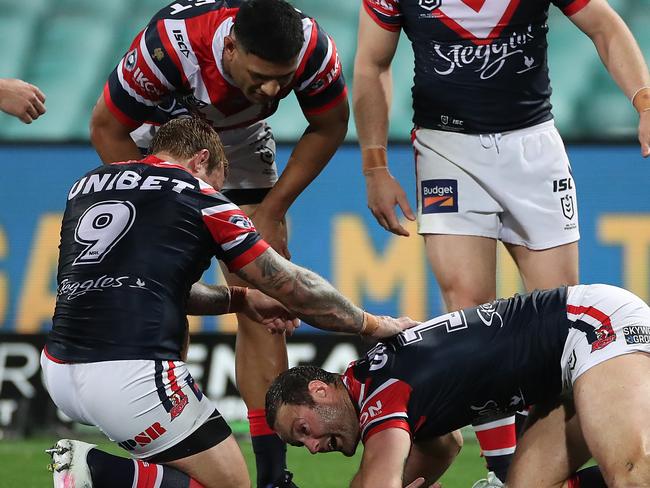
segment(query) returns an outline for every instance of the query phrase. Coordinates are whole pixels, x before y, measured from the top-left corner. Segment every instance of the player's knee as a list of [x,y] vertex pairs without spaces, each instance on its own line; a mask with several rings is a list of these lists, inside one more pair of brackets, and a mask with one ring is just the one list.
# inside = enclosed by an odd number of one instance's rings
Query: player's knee
[[463,444],[463,437],[459,430],[456,430],[439,438],[435,454],[438,458],[447,463],[447,465],[451,464],[462,448]]
[[201,484],[205,488],[251,488],[251,483],[250,478],[247,472],[242,472],[225,474],[210,480],[210,482]]
[[446,306],[449,311],[459,310],[464,308],[473,307],[493,300],[494,298],[490,292],[486,292],[482,287],[478,286],[474,283],[466,283],[461,280],[448,283],[440,283],[440,287]]
[[608,486],[614,488],[630,488],[642,486],[646,486],[646,484],[650,478],[650,452],[645,451],[634,456],[627,456],[626,459],[618,460],[610,465],[600,465],[601,471]]

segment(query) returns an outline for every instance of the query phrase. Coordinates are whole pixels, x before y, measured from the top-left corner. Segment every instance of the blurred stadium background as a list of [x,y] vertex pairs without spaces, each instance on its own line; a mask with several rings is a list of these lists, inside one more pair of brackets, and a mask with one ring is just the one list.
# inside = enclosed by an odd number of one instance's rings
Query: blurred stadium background
[[[48,115],[30,126],[25,126],[5,115],[0,116],[0,139],[12,141],[33,141],[88,140],[88,117],[105,80],[136,34],[159,8],[167,3],[163,0],[114,0],[106,1],[84,0],[0,0],[0,28],[6,40],[0,46],[0,77],[19,77],[39,86],[48,96]],[[636,114],[606,73],[589,39],[583,35],[555,8],[551,8],[549,46],[551,73],[554,88],[553,101],[557,123],[562,134],[569,139],[618,140],[631,137],[635,134]],[[293,4],[316,19],[334,37],[339,49],[348,82],[352,79],[359,2],[350,0],[295,0]],[[395,96],[391,121],[391,137],[396,140],[407,140],[411,126],[410,89],[412,78],[412,56],[408,42],[404,38],[394,64]],[[611,4],[627,22],[645,52],[650,52],[650,0],[609,0]],[[292,97],[290,103],[283,103],[273,119],[274,132],[279,140],[292,141],[303,131],[301,119],[295,116],[297,105]],[[355,139],[355,129],[350,126],[349,140]]]
[[[46,464],[39,451],[57,435],[75,429],[57,414],[41,387],[37,361],[44,334],[49,329],[54,300],[58,233],[66,192],[74,179],[100,162],[88,142],[89,115],[106,79],[134,37],[166,0],[0,0],[0,77],[17,77],[39,86],[47,96],[47,114],[29,126],[0,112],[0,319],[0,438],[5,437],[0,455],[0,486],[42,487],[47,476],[25,477],[27,473]],[[650,161],[640,158],[636,138],[637,114],[604,69],[590,40],[574,27],[557,8],[551,7],[549,50],[555,120],[568,146],[580,200],[582,282],[607,282],[625,287],[650,300]],[[316,182],[299,199],[289,213],[293,259],[329,278],[342,292],[365,307],[379,313],[408,314],[420,320],[442,312],[442,304],[433,276],[428,271],[420,238],[400,239],[386,234],[376,224],[366,208],[354,127],[351,121],[348,140]],[[234,387],[234,341],[232,317],[191,320],[194,341],[189,360],[193,375],[229,419],[245,419],[245,411]],[[414,188],[410,147],[412,56],[408,40],[402,39],[393,66],[395,84],[390,133],[391,170],[408,191]],[[348,0],[292,0],[293,4],[313,17],[333,36],[339,48],[348,84],[352,81],[359,1]],[[289,341],[290,363],[311,362],[333,369],[342,369],[364,346],[347,338],[328,338],[304,333]],[[279,145],[278,162],[281,167],[305,125],[294,97],[290,95],[270,121]],[[646,57],[650,61],[650,0],[609,0],[634,33]],[[446,483],[447,488],[464,487],[482,471],[475,447],[470,445],[468,461]],[[512,261],[503,253],[500,258],[499,295],[509,295],[522,288]],[[343,477],[330,482],[309,480],[308,487],[343,486],[352,470],[328,464]],[[57,431],[27,443],[7,440],[28,435],[43,435],[43,427]],[[205,273],[206,282],[221,282],[221,273],[215,266]],[[12,479],[5,476],[21,463],[25,468]],[[305,474],[317,465],[305,463]],[[242,423],[234,425],[245,433],[247,427]]]

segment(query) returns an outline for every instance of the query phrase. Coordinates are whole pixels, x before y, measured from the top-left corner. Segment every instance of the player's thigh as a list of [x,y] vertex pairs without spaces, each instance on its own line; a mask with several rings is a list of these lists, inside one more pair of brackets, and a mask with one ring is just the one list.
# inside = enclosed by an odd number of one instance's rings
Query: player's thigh
[[527,290],[555,288],[559,286],[577,284],[579,280],[578,247],[578,241],[542,250],[532,250],[523,246],[504,243],[518,267],[525,286]]
[[444,298],[448,310],[455,310],[480,304],[493,300],[496,293],[496,240],[484,237],[472,236],[430,234],[424,236],[427,256]]
[[650,486],[650,423],[647,416],[650,408],[650,353],[635,352],[613,358],[594,366],[578,377],[574,385],[574,396],[581,427],[586,441],[594,457],[600,466],[608,486]]
[[561,488],[565,482],[590,456],[582,435],[573,404],[569,401],[557,402],[552,405],[538,405],[531,408],[525,430],[520,438],[508,473],[507,484],[508,488]]
[[409,454],[405,467],[404,478],[405,484],[409,483],[420,477],[424,477],[428,483],[432,483],[441,477],[451,464],[461,450],[463,443],[462,433],[458,430],[448,434],[424,441],[414,443]]
[[206,488],[237,488],[250,487],[250,482],[245,461],[240,449],[232,434],[220,443],[204,451],[185,458],[166,463],[182,471]]

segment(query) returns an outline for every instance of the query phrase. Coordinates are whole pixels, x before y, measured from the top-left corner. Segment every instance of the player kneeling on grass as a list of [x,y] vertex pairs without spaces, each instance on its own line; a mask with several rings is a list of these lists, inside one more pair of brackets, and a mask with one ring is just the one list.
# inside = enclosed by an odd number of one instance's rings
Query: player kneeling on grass
[[[99,427],[109,438],[128,451],[134,459],[116,457],[79,441],[61,440],[51,449],[55,488],[183,488],[250,487],[246,464],[227,424],[193,380],[183,360],[187,337],[186,314],[243,313],[275,332],[292,331],[297,323],[292,314],[321,329],[360,333],[375,338],[389,337],[416,323],[410,320],[373,316],[356,307],[319,276],[282,258],[262,240],[246,214],[219,193],[227,166],[219,138],[211,127],[198,119],[176,119],[163,125],[152,140],[152,155],[141,160],[101,166],[80,178],[69,191],[61,232],[56,308],[51,331],[41,358],[45,386],[58,407],[73,420]],[[214,255],[231,270],[260,291],[236,287],[211,287],[196,283]],[[294,487],[289,476],[282,476],[271,487]]]
[[[352,482],[351,487],[414,488],[434,483],[448,463],[447,448],[440,456],[439,446],[453,442],[446,433],[480,419],[495,417],[532,405],[529,421],[516,450],[507,479],[508,488],[577,488],[650,486],[650,425],[647,420],[650,404],[650,307],[632,293],[609,285],[578,285],[516,296],[434,318],[379,344],[339,376],[315,367],[294,367],[277,378],[266,395],[267,421],[287,443],[306,447],[313,453],[337,450],[352,456],[360,439],[365,445],[360,468]],[[577,471],[592,455],[600,466]]]

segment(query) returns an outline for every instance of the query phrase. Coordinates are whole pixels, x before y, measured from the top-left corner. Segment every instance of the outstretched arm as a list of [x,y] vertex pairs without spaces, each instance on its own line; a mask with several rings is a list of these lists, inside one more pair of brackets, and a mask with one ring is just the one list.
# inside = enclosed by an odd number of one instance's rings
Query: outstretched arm
[[271,332],[283,331],[291,335],[300,322],[281,303],[257,290],[241,287],[232,287],[220,285],[212,286],[199,282],[192,286],[186,309],[189,315],[218,315],[237,312],[243,313],[254,321],[262,323],[268,327]]
[[237,271],[237,275],[263,292],[279,301],[303,320],[313,326],[324,330],[353,333],[359,333],[365,336],[376,338],[390,337],[415,324],[415,322],[407,318],[397,319],[375,316],[363,311],[338,292],[331,284],[314,272],[298,266],[285,259],[270,247],[253,261]]
[[614,80],[619,86],[627,97],[631,99],[640,116],[638,133],[642,154],[645,158],[650,155],[650,75],[642,53],[632,34],[622,19],[609,5],[605,0],[591,0],[585,7],[570,17],[570,20],[592,39],[603,62]]
[[18,118],[24,123],[29,124],[46,112],[45,104],[45,96],[38,87],[30,84],[18,79],[0,79],[0,110]]

